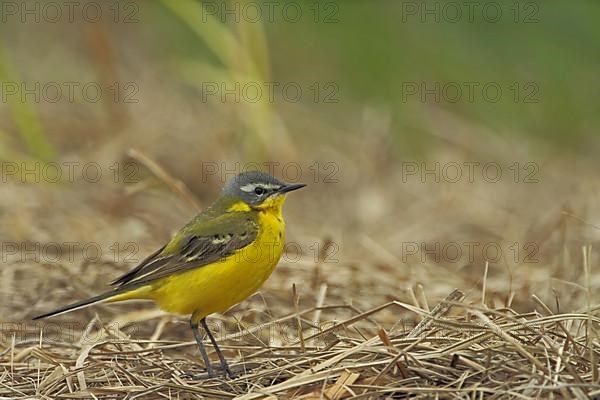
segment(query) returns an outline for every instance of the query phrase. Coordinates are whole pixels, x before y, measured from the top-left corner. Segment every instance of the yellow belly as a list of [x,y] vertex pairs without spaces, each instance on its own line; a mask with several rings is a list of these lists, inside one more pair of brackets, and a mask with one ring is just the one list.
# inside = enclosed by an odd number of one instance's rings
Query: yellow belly
[[282,254],[284,245],[284,223],[281,215],[265,212],[260,212],[259,221],[260,230],[255,241],[247,247],[220,261],[160,280],[144,291],[143,297],[155,300],[160,308],[171,313],[193,315],[195,319],[200,319],[214,312],[222,312],[245,299],[257,291],[272,273]]

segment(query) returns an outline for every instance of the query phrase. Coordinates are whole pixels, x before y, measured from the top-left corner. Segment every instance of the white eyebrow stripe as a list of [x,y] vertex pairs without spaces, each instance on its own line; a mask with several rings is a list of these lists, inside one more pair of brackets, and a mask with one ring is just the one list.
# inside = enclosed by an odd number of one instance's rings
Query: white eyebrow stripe
[[245,192],[253,192],[256,187],[258,186],[267,189],[276,189],[280,188],[280,185],[276,184],[266,183],[261,183],[257,184],[253,183],[251,183],[240,187],[241,190]]
[[256,188],[256,184],[250,183],[252,184],[247,184],[243,186],[240,187],[241,190],[245,192],[252,192]]
[[268,184],[261,184],[261,186],[267,189],[277,189],[281,186],[277,184],[266,183]]

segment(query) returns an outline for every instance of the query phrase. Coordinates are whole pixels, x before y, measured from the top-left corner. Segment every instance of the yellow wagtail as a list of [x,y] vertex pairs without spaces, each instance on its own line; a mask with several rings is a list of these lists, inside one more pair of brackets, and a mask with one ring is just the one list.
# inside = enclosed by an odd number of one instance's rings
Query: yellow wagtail
[[97,296],[74,303],[34,318],[38,319],[53,316],[103,302],[109,303],[134,299],[153,300],[166,312],[190,316],[190,325],[204,361],[209,378],[215,376],[198,329],[199,322],[207,334],[218,355],[223,369],[232,378],[233,374],[206,323],[206,316],[216,312],[222,312],[245,299],[258,290],[270,275],[281,257],[284,246],[284,224],[282,209],[286,193],[304,187],[304,184],[286,184],[263,172],[254,171],[240,174],[228,182],[215,202],[195,217],[185,226],[164,246],[146,258],[136,267],[111,283],[116,288]]

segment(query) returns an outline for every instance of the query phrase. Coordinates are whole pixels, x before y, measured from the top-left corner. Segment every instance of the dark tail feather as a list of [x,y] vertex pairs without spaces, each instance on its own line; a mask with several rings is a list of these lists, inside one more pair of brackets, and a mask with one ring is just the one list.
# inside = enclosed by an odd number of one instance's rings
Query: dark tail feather
[[35,320],[45,318],[65,313],[79,309],[98,303],[120,293],[117,291],[110,291],[94,297],[73,303],[52,311],[35,317],[32,319]]

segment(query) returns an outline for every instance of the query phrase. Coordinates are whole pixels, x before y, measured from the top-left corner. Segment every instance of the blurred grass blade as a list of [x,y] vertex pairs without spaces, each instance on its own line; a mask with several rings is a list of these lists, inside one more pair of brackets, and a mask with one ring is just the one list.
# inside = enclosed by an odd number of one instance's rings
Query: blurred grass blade
[[[272,144],[273,128],[275,117],[265,84],[270,81],[270,64],[266,36],[262,23],[243,20],[236,22],[236,31],[232,30],[214,14],[208,11],[209,6],[214,7],[214,3],[205,3],[188,0],[173,1],[163,0],[163,4],[176,15],[201,39],[223,64],[223,68],[191,62],[183,64],[182,72],[185,78],[192,84],[202,89],[205,83],[216,83],[230,89],[236,84],[241,92],[249,85],[260,87],[263,92],[258,98],[234,104],[220,101],[236,108],[236,113],[246,130],[244,147],[247,158],[262,159],[269,153],[269,148]],[[279,146],[287,147],[289,139],[285,130],[280,128],[278,137],[283,138]],[[194,72],[194,66],[199,68]]]
[[268,48],[266,35],[263,23],[247,21],[245,18],[241,18],[240,23],[237,24],[239,34],[244,48],[247,49],[248,54],[253,55],[253,64],[256,69],[256,75],[265,81],[270,79],[271,72],[270,67],[269,49]]
[[[47,139],[40,122],[32,106],[18,96],[7,96],[6,100],[12,117],[15,122],[19,134],[25,143],[28,151],[32,156],[43,161],[50,161],[54,159],[56,155],[54,148]],[[2,46],[0,46],[0,81],[3,83],[13,82],[19,85],[22,83],[17,72],[12,66]]]
[[176,15],[185,22],[188,27],[199,37],[203,40],[209,48],[225,65],[229,65],[233,63],[236,56],[242,55],[244,51],[239,45],[235,37],[225,25],[221,23],[213,16],[203,11],[201,3],[189,0],[180,0],[176,1],[164,0],[161,2]]

